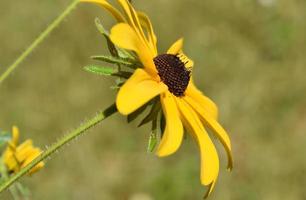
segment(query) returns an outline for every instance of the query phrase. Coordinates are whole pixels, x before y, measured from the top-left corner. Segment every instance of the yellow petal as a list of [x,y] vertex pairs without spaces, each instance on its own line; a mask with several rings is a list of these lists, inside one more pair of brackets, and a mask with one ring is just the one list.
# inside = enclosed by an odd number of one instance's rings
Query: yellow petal
[[140,39],[141,40],[144,42],[147,47],[149,47],[148,42],[145,37],[144,33],[140,24],[140,21],[138,17],[137,13],[128,0],[118,0],[119,3],[123,9],[125,13],[128,18],[129,25],[133,28]]
[[144,28],[148,34],[148,40],[150,44],[150,46],[153,50],[156,56],[157,54],[157,38],[154,32],[153,27],[149,18],[145,13],[141,12],[137,12],[140,22],[140,23]]
[[18,145],[19,137],[19,130],[17,126],[13,126],[12,131],[12,142],[16,147]]
[[101,6],[110,12],[113,16],[118,22],[125,22],[125,19],[124,18],[118,10],[108,3],[108,1],[104,0],[81,0],[79,1],[84,2],[95,3]]
[[218,109],[215,103],[207,97],[199,90],[196,88],[193,82],[193,80],[191,80],[186,90],[185,94],[190,97],[196,102],[207,112],[215,119],[219,118],[218,117]]
[[134,21],[133,16],[132,10],[130,8],[129,2],[126,0],[117,0],[119,4],[122,8],[124,12],[127,17],[128,20],[127,20],[130,26],[134,28],[133,29],[137,30],[138,32],[139,30],[140,25],[137,27],[136,23],[138,23]]
[[200,149],[201,155],[201,182],[203,185],[210,186],[209,190],[209,194],[210,193],[216,180],[218,176],[219,170],[219,161],[217,152],[215,147],[208,135],[201,122],[194,110],[185,102],[181,99],[177,99],[178,106],[183,119],[184,124],[188,130],[196,140]]
[[162,94],[161,94],[160,98],[163,110],[166,120],[166,125],[165,130],[157,151],[157,155],[161,157],[163,156],[167,156],[173,153],[180,147],[183,137],[184,129],[181,121],[176,103],[174,99],[175,97],[168,91]]
[[121,48],[122,48],[135,51],[139,57],[145,68],[149,73],[153,74],[157,74],[157,70],[156,69],[153,60],[154,56],[148,49],[145,45],[139,38],[134,30],[132,29],[130,25],[124,23],[120,23],[116,25],[111,29],[110,38],[114,44],[115,44]]
[[45,163],[44,165],[44,162],[40,162],[32,168],[28,173],[30,175],[31,175],[39,170],[44,167]]
[[18,171],[19,167],[18,162],[15,157],[14,155],[14,151],[12,151],[8,148],[7,148],[3,155],[3,159],[5,164],[7,167],[9,171],[14,171],[14,172]]
[[[21,168],[24,168],[26,166],[32,161],[36,158],[41,154],[41,150],[38,148],[32,148],[30,151],[29,155],[27,157],[23,162],[21,166]],[[40,162],[32,168],[29,172],[29,176],[30,175],[42,168],[44,166],[44,162]]]
[[167,53],[170,54],[177,55],[178,53],[178,56],[183,63],[185,63],[185,67],[190,68],[192,68],[194,64],[195,63],[184,54],[182,49],[183,47],[183,38],[181,38],[175,42],[168,50]]
[[117,96],[116,103],[119,112],[124,115],[128,115],[149,101],[156,96],[163,92],[167,90],[167,86],[160,82],[153,81],[150,75],[146,73],[143,69],[137,69],[134,73],[126,82],[120,89]]
[[209,114],[205,109],[204,110],[205,106],[202,106],[195,101],[196,100],[188,96],[185,96],[184,99],[199,115],[202,118],[200,119],[206,123],[209,128],[213,130],[214,133],[218,138],[224,147],[227,153],[228,159],[228,164],[227,168],[230,170],[232,169],[233,165],[233,160],[231,150],[231,144],[230,139],[227,133],[211,114]]
[[30,154],[31,156],[31,151],[34,147],[33,148],[33,144],[32,140],[29,139],[27,140],[17,147],[15,154],[15,156],[20,163],[22,163]]
[[178,39],[168,50],[167,53],[170,54],[176,55],[177,54],[181,52],[182,52],[183,44],[183,38]]
[[194,62],[181,51],[181,52],[177,54],[177,57],[184,63],[186,68],[190,70],[192,70],[193,65],[194,67]]

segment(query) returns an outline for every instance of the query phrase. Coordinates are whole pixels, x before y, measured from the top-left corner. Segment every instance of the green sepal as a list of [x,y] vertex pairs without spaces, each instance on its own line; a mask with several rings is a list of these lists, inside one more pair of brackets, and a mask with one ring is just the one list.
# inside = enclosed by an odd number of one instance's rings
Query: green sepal
[[110,52],[112,56],[118,57],[119,53],[118,55],[118,51],[117,49],[113,43],[110,39],[109,34],[105,29],[104,27],[101,23],[99,19],[100,18],[96,18],[95,20],[95,24],[100,33],[104,36],[107,42],[108,47],[109,51]]
[[99,19],[100,18],[96,18],[95,20],[95,24],[98,30],[105,38],[106,39],[109,51],[110,52],[112,56],[117,57],[126,58],[130,58],[135,59],[135,56],[129,52],[123,49],[116,47],[112,41],[111,40],[109,36],[108,30],[107,32],[104,27],[101,23]]
[[137,57],[137,56],[134,52],[128,51],[124,49],[118,48],[117,46],[118,56],[121,58],[125,58],[134,60],[138,60]]
[[166,124],[166,122],[165,117],[163,111],[161,111],[160,114],[160,124],[159,122],[160,128],[160,135],[162,139],[162,135],[163,136]]
[[143,113],[148,106],[149,106],[150,102],[147,103],[139,108],[135,111],[127,116],[127,122],[129,123],[135,120],[139,115]]
[[157,139],[157,135],[156,131],[154,132],[152,131],[149,137],[148,145],[147,150],[148,152],[152,153],[154,150],[158,142]]
[[117,70],[113,68],[109,67],[100,66],[94,65],[87,65],[89,66],[85,66],[84,69],[85,70],[89,72],[94,73],[100,75],[110,76],[114,74],[115,73],[117,73]]
[[121,87],[125,82],[125,81],[120,78],[119,78],[115,80],[116,84],[116,85],[111,86],[110,88],[116,90],[120,89]]
[[129,76],[132,76],[132,73],[131,72],[123,71],[118,71],[120,72],[116,72],[110,75],[115,76],[117,76],[118,77],[127,79],[131,77]]
[[[127,79],[132,75],[132,72],[122,71],[118,71],[118,70],[111,67],[100,66],[94,65],[87,65],[89,66],[85,66],[84,69],[85,70],[92,73],[100,75],[109,76],[114,76],[122,78]],[[118,84],[117,85],[118,87]]]
[[91,57],[92,59],[101,61],[114,64],[121,64],[131,68],[135,69],[137,64],[136,61],[126,58],[122,58],[111,56],[100,55],[98,56],[93,56]]
[[152,129],[150,134],[147,148],[147,152],[152,153],[154,150],[156,146],[158,141],[157,138],[157,119],[154,119],[152,122]]
[[159,100],[156,100],[151,109],[148,115],[142,120],[138,126],[138,127],[142,127],[141,126],[148,123],[153,120],[157,119],[157,117],[161,107],[160,102]]
[[153,106],[151,105],[155,106],[154,105],[158,100],[160,98],[156,97],[152,99],[142,106],[132,113],[127,116],[128,120],[128,124],[129,123],[134,120],[142,113],[143,113],[148,106]]

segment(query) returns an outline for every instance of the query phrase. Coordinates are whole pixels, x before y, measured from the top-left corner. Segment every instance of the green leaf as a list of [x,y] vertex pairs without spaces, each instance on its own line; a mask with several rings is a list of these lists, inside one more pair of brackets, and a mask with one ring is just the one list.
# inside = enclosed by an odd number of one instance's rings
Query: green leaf
[[144,112],[148,105],[149,104],[146,104],[142,106],[132,113],[127,116],[127,122],[129,123],[135,120],[140,114]]
[[107,56],[101,55],[99,56],[93,56],[91,57],[92,59],[106,62],[114,64],[120,64],[128,66],[135,66],[135,61],[134,63],[129,59],[120,58],[112,56]]
[[152,126],[151,135],[150,133],[147,149],[147,151],[151,153],[153,152],[157,144],[157,121],[156,119],[152,121]]
[[127,116],[128,123],[132,122],[134,120],[142,113],[143,113],[148,106],[152,106],[159,98],[157,97],[155,98],[154,98],[142,106],[132,113]]
[[105,67],[93,65],[88,65],[90,66],[85,66],[84,68],[86,71],[100,75],[110,76],[117,72],[117,70],[113,68],[109,67]]
[[118,55],[119,57],[124,58],[135,60],[137,60],[137,57],[135,53],[130,51],[128,51],[124,49],[122,49],[117,47]]
[[153,152],[157,144],[157,136],[156,132],[154,132],[152,131],[149,137],[148,148],[147,146],[147,151],[151,153]]
[[166,124],[165,117],[163,113],[164,112],[159,112],[161,113],[160,120],[160,125],[159,123],[160,127],[160,133],[162,139],[162,135],[163,136]]
[[159,100],[156,100],[151,109],[148,115],[142,120],[138,126],[139,127],[145,124],[146,124],[151,121],[157,118],[158,112],[159,112],[161,107],[160,102]]
[[115,46],[113,42],[110,39],[109,34],[105,29],[103,25],[101,23],[99,19],[100,18],[96,18],[95,20],[95,24],[100,33],[104,36],[107,42],[108,47],[109,51],[110,52],[112,56],[124,58],[129,58],[134,59],[136,58],[135,55],[134,55],[128,51]]
[[109,37],[109,33],[106,31],[104,27],[101,23],[99,19],[100,18],[96,18],[95,20],[95,24],[100,33],[104,36],[107,42],[108,47],[109,51],[110,52],[112,56],[114,56],[118,57],[118,53],[117,49],[110,39]]
[[131,75],[132,77],[132,73],[131,72],[123,71],[119,71],[121,72],[116,72],[110,75],[114,76],[118,76],[117,77],[128,79]]

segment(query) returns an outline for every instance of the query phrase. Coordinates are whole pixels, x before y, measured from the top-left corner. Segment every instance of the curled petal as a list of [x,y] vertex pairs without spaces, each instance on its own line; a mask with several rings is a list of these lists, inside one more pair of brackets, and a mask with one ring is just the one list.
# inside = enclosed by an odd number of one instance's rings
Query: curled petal
[[125,22],[125,19],[124,18],[119,11],[110,4],[109,5],[108,1],[104,0],[81,0],[79,1],[84,2],[95,3],[101,6],[110,12],[113,16],[118,22]]
[[137,69],[134,73],[126,82],[120,89],[117,96],[116,103],[119,112],[124,115],[127,115],[133,112],[146,103],[156,96],[167,90],[167,86],[165,84],[156,82],[151,79],[150,75],[146,73],[143,69]]
[[125,13],[128,18],[128,22],[130,26],[134,29],[140,40],[142,40],[146,46],[150,50],[148,42],[145,37],[143,30],[140,24],[140,21],[138,17],[137,13],[128,0],[118,0],[119,3],[123,9]]
[[194,137],[200,149],[201,155],[201,183],[204,185],[209,186],[208,194],[211,192],[218,176],[219,170],[219,160],[217,152],[215,147],[208,135],[201,122],[194,110],[185,102],[181,99],[177,99],[177,103],[183,120],[184,125],[192,136]]
[[183,137],[184,129],[181,121],[176,103],[174,99],[175,98],[170,92],[166,92],[162,94],[161,95],[160,99],[161,101],[163,110],[166,120],[166,125],[162,139],[160,143],[157,151],[157,155],[161,157],[169,155],[173,153],[180,147]]
[[145,13],[141,12],[137,12],[138,17],[140,21],[140,24],[144,27],[145,31],[148,33],[148,41],[156,56],[157,54],[157,38],[154,32],[152,24],[149,18]]
[[227,168],[230,170],[232,169],[233,165],[233,159],[231,151],[231,144],[229,136],[219,123],[217,122],[215,118],[213,118],[211,114],[204,109],[206,107],[197,103],[195,100],[188,96],[185,96],[184,99],[199,115],[201,119],[209,128],[213,130],[214,133],[218,138],[224,147],[227,153],[228,159],[228,164]]

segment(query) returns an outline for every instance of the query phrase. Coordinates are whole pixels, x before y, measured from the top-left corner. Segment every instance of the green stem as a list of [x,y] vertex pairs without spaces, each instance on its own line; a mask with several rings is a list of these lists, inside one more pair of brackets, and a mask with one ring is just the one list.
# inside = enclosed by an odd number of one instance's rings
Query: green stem
[[[0,164],[0,173],[2,177],[0,177],[4,180],[8,180],[9,176],[5,165],[3,161],[3,157],[0,158],[1,159]],[[20,200],[18,192],[16,187],[14,185],[9,188],[9,189],[12,196],[14,200]]]
[[71,141],[79,136],[83,133],[96,125],[108,117],[117,112],[117,109],[115,104],[114,104],[109,107],[103,111],[98,113],[95,117],[86,121],[77,128],[64,136],[57,142],[48,148],[39,156],[26,166],[23,168],[17,173],[12,176],[7,180],[0,185],[0,192],[1,192],[7,188],[24,175],[28,173],[29,171],[30,170],[40,162],[44,160],[56,152],[62,147],[67,144]]
[[66,17],[76,6],[79,2],[79,0],[73,0],[73,2],[65,9],[63,13],[54,20],[34,41],[18,58],[14,61],[12,65],[9,66],[6,70],[0,77],[0,84],[16,69],[19,65],[35,48],[52,32]]

